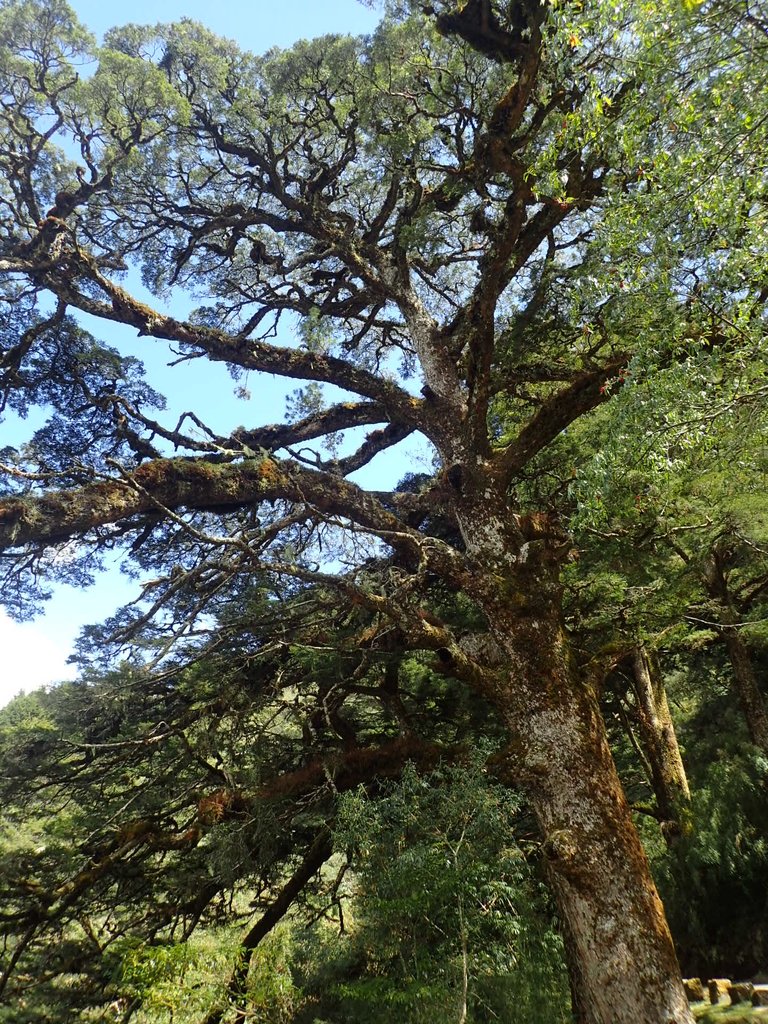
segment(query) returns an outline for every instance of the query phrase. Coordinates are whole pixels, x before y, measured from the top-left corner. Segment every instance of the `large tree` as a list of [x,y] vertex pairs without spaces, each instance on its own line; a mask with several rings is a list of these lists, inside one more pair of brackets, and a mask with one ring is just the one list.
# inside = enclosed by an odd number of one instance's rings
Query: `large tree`
[[[0,109],[2,328],[2,394],[8,408],[49,407],[50,420],[22,450],[5,452],[0,541],[10,561],[5,595],[34,601],[45,573],[82,580],[105,552],[120,548],[149,579],[115,636],[143,638],[160,664],[178,636],[207,629],[224,593],[236,596],[267,574],[326,588],[375,618],[362,643],[389,629],[404,649],[436,650],[441,665],[494,706],[508,734],[503,760],[535,809],[567,940],[580,1013],[591,1024],[691,1021],[664,915],[612,761],[597,701],[599,674],[577,662],[562,621],[560,573],[573,547],[552,515],[526,504],[520,476],[563,432],[617,392],[626,378],[678,363],[688,346],[738,346],[759,328],[762,293],[751,272],[762,241],[764,123],[759,74],[747,75],[745,54],[762,52],[767,23],[746,3],[648,11],[641,4],[545,4],[532,0],[392,4],[371,39],[328,37],[256,59],[194,24],[116,29],[97,50],[64,3],[10,0],[0,14],[2,105]],[[286,424],[253,423],[222,437],[207,425],[205,407],[165,423],[138,366],[85,330],[108,336],[114,323],[135,329],[146,346],[169,341],[181,360],[216,360],[262,384],[261,374],[308,382]],[[440,470],[422,490],[366,491],[351,476],[414,433],[434,447]],[[423,609],[434,582],[467,597],[482,629],[454,629]],[[169,300],[205,302],[182,316]],[[390,554],[390,570],[373,573],[371,559]]]

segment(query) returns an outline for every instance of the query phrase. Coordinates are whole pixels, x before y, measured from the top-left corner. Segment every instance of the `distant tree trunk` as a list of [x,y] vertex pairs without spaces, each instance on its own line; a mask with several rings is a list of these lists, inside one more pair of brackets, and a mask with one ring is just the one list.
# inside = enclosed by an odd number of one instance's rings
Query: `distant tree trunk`
[[718,632],[726,646],[732,667],[734,684],[752,743],[768,755],[768,709],[757,679],[748,647],[743,640],[738,627],[739,613],[728,585],[727,569],[728,549],[721,550],[716,547],[713,551],[710,566],[705,581],[707,590],[720,606],[720,622]]
[[[684,1024],[693,1022],[664,912],[613,761],[595,689],[576,673],[561,615],[558,552],[543,539],[523,546],[523,553],[507,559],[506,579],[502,574],[499,539],[504,536],[503,520],[492,517],[487,508],[472,530],[462,528],[470,546],[479,535],[495,564],[480,578],[475,596],[484,611],[496,640],[507,657],[507,669],[499,671],[491,698],[508,728],[507,768],[526,791],[539,822],[548,871],[569,942],[572,983],[585,1024]],[[487,547],[490,537],[498,543]]]
[[226,1000],[222,1005],[214,1008],[202,1024],[218,1024],[233,1010],[235,1024],[244,1024],[249,1018],[246,993],[248,975],[253,953],[257,946],[280,922],[288,912],[303,889],[331,855],[333,848],[331,834],[327,828],[323,828],[318,834],[300,865],[278,893],[263,914],[241,940],[239,952],[239,960],[227,985]]
[[661,673],[655,659],[642,645],[638,645],[631,655],[632,677],[632,688],[635,698],[635,717],[643,749],[646,755],[663,834],[667,842],[671,842],[685,830],[685,813],[690,801],[690,791]]
[[[733,681],[745,719],[751,742],[768,755],[768,710],[754,670],[751,654],[740,633],[738,627],[732,624],[723,624],[718,631],[728,649],[733,675]],[[728,609],[724,609],[726,618],[730,617]]]

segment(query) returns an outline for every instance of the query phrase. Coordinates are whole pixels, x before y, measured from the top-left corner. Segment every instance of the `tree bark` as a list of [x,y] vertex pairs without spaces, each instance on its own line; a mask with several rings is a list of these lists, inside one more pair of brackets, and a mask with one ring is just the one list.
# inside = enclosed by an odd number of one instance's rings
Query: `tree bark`
[[632,687],[635,697],[635,716],[643,747],[650,767],[652,784],[661,823],[662,832],[667,842],[671,842],[686,829],[685,814],[690,802],[690,791],[662,677],[657,663],[642,645],[638,645],[632,653]]
[[693,1024],[669,928],[611,754],[595,688],[578,677],[561,614],[560,565],[565,554],[563,540],[542,519],[524,532],[523,544],[514,552],[509,549],[509,515],[495,514],[487,501],[481,523],[476,510],[461,527],[470,549],[478,536],[484,545],[485,569],[474,596],[485,612],[491,630],[506,659],[506,668],[498,673],[495,692],[489,694],[509,730],[508,768],[526,792],[538,819],[548,871],[571,948],[572,990],[579,994],[578,1012],[591,1024]]
[[768,755],[768,709],[757,679],[748,648],[744,642],[738,628],[739,611],[729,586],[728,573],[729,548],[715,546],[712,552],[710,565],[704,581],[707,590],[720,606],[718,633],[726,645],[733,672],[733,682],[746,723],[751,742]]
[[720,627],[719,632],[725,643],[729,656],[733,673],[733,682],[746,723],[751,742],[768,755],[768,709],[757,679],[749,650],[735,625],[728,624]]
[[[593,1024],[594,1019],[591,1013],[589,998],[582,977],[581,967],[579,961],[579,952],[570,931],[568,919],[562,915],[559,922],[559,928],[563,944],[564,959],[568,976],[571,1002],[572,1024]],[[551,876],[552,872],[547,869],[547,875],[550,889],[555,892],[555,883]],[[545,861],[545,868],[549,867]]]
[[561,915],[564,919],[580,976],[571,982],[585,1004],[579,1008],[591,1024],[690,1024],[693,1019],[683,990],[678,963],[662,907],[613,762],[595,692],[573,676],[562,628],[539,620],[526,624],[531,656],[523,686],[520,660],[515,673],[514,694],[500,695],[499,706],[514,737],[509,751],[537,816],[544,842],[543,849]]

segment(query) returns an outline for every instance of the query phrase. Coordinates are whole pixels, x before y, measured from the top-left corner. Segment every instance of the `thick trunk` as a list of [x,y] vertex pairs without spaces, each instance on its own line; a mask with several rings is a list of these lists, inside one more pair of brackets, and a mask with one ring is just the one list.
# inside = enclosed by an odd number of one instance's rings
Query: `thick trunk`
[[686,810],[690,803],[690,792],[662,677],[657,664],[643,646],[638,646],[632,654],[632,687],[635,697],[635,716],[643,748],[650,766],[651,778],[663,833],[669,843],[686,829]]
[[562,620],[560,568],[570,548],[569,540],[547,516],[511,516],[503,493],[498,492],[490,475],[478,471],[456,508],[469,559],[478,568],[466,587],[483,611],[499,650],[499,667],[485,689],[508,728],[507,769],[526,791],[538,819],[549,875],[569,945],[568,965],[583,1024],[693,1024],[670,932],[613,760],[595,689],[577,676]]
[[571,972],[579,971],[573,982],[581,997],[579,1010],[590,1024],[690,1024],[693,1020],[683,989],[676,956],[661,904],[612,759],[595,693],[572,676],[563,629],[538,619],[512,629],[518,653],[509,692],[499,695],[498,705],[514,736],[508,754],[535,810],[543,837],[548,870],[571,946]]
[[733,681],[745,719],[751,742],[768,754],[768,712],[765,699],[759,686],[749,651],[740,634],[738,628],[732,625],[724,625],[720,631],[727,648],[733,672]]
[[[560,920],[560,932],[563,943],[564,958],[568,976],[571,1001],[572,1024],[594,1024],[594,1019],[591,1012],[589,996],[584,984],[580,962],[580,953],[571,934],[567,917],[562,916]],[[549,871],[549,884],[552,891],[556,892],[556,884]]]

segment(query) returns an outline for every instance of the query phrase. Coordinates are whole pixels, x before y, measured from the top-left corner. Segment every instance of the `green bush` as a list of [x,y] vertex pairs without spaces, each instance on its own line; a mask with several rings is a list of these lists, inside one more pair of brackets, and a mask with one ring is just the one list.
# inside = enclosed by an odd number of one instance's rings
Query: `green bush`
[[353,897],[354,920],[348,924],[348,934],[305,945],[302,983],[318,1016],[300,1018],[308,1023],[325,1016],[340,1024],[391,1022],[393,1018],[413,1024],[459,1018],[466,997],[467,1024],[489,1021],[533,1024],[571,1021],[561,941],[553,926],[544,893],[522,847],[515,839],[520,801],[510,791],[489,782],[479,762],[464,768],[442,768],[423,778],[409,767],[399,783],[372,799],[362,789],[343,799],[336,836],[339,848],[351,851],[355,868]]

